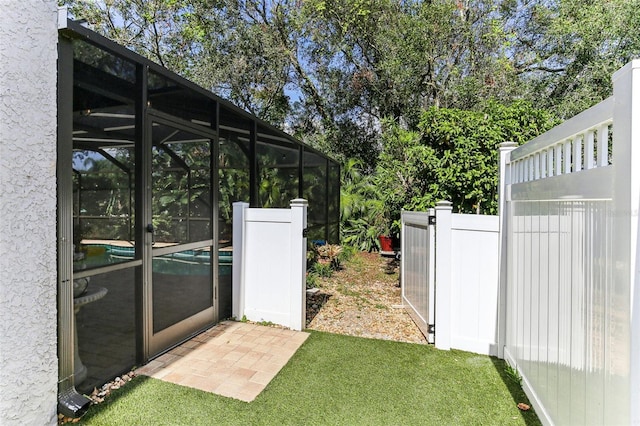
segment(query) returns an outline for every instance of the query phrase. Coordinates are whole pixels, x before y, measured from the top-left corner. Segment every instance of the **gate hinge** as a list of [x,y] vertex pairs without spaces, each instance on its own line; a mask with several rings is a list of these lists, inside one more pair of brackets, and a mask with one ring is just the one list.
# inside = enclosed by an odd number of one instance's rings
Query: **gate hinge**
[[436,223],[436,217],[435,215],[432,215],[428,216],[428,224],[431,225],[435,225]]
[[428,324],[428,333],[431,334],[435,334],[435,324]]

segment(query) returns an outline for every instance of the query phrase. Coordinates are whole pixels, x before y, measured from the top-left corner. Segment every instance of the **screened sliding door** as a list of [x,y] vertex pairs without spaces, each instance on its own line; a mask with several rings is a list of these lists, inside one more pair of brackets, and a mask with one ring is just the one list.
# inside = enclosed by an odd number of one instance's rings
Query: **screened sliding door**
[[150,336],[149,353],[151,357],[192,334],[212,324],[215,320],[214,303],[214,255],[217,251],[213,241],[213,186],[212,163],[213,137],[181,123],[153,118],[150,122],[149,136],[151,140],[150,180],[150,221],[145,230],[152,235],[151,242],[144,264],[147,281],[150,285],[146,300],[151,303],[147,320],[147,329]]

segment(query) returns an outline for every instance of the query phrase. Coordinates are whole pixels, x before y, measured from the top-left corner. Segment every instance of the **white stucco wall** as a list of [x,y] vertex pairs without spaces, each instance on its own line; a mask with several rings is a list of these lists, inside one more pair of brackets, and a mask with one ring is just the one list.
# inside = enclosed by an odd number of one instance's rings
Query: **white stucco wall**
[[26,2],[11,1],[2,3],[0,18],[0,425],[44,425],[56,423],[57,392],[56,281],[56,114],[57,4],[55,0],[39,0]]

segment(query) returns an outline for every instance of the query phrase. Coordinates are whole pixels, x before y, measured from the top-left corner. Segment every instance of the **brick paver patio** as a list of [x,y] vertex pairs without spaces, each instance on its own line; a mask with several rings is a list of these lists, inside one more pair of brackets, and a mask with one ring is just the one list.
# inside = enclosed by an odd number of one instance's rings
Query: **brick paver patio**
[[254,400],[299,348],[309,335],[308,333],[238,322],[225,321],[168,352],[135,371],[139,374],[145,375],[169,382],[190,387],[249,402]]

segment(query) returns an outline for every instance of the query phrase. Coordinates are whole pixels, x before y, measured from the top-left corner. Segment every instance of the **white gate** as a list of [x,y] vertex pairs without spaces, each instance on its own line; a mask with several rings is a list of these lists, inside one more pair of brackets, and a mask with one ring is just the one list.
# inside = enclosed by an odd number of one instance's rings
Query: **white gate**
[[498,326],[499,308],[499,257],[498,253],[499,231],[499,221],[497,216],[465,214],[452,214],[451,202],[443,201],[428,212],[402,212],[402,246],[401,279],[403,304],[428,341],[440,349],[459,349],[484,354],[501,356]]
[[434,318],[435,258],[435,211],[431,209],[428,213],[410,212],[402,211],[401,250],[402,256],[401,275],[402,300],[408,312],[427,339],[428,343],[434,343]]
[[267,321],[297,330],[301,330],[305,327],[306,305],[306,254],[307,240],[304,232],[307,222],[307,201],[303,199],[291,200],[291,209],[261,208],[249,208],[247,203],[238,202],[234,203],[233,260],[233,315],[238,319],[245,318],[252,321]]

